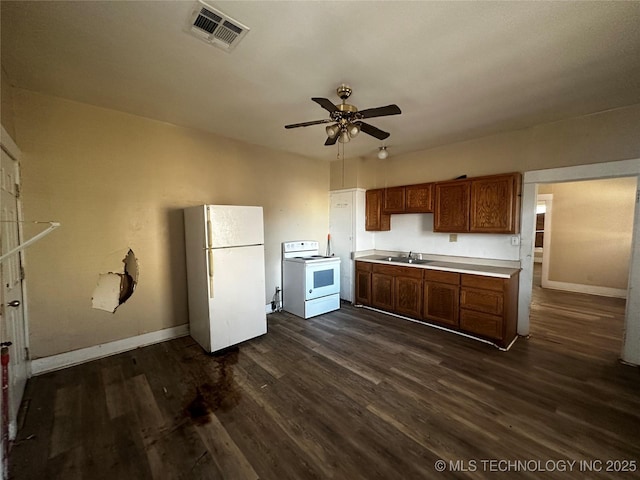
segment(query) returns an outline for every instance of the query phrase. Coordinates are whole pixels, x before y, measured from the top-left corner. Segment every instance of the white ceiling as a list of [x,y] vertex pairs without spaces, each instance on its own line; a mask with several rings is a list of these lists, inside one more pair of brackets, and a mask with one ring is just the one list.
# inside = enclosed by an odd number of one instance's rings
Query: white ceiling
[[[118,2],[114,1],[47,2],[1,1],[1,62],[15,86],[203,130],[249,142],[320,159],[335,160],[338,146],[325,147],[324,125],[285,130],[285,124],[328,118],[328,113],[309,99],[323,96],[339,104],[335,88],[344,81],[355,90],[349,102],[361,109],[396,103],[403,115],[371,119],[367,122],[392,134],[385,142],[394,155],[570,117],[640,103],[640,2],[572,2],[272,1],[212,1],[207,2],[252,29],[232,53],[226,53],[184,32],[195,1]],[[363,133],[344,147],[346,156],[373,156],[381,142]]]

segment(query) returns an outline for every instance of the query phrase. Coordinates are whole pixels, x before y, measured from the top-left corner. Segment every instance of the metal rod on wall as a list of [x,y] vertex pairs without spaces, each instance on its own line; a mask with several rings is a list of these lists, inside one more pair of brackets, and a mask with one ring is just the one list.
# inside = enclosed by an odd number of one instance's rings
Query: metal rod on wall
[[[50,225],[48,228],[12,249],[0,256],[0,263],[10,256],[23,250],[28,246],[36,242],[53,231],[55,229],[62,225],[58,222],[16,222],[19,223],[47,223]],[[10,222],[14,221],[7,221]]]

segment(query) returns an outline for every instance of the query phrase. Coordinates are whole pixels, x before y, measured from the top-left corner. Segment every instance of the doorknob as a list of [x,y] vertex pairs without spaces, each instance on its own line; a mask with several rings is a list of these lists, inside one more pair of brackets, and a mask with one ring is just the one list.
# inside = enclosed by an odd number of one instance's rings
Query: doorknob
[[18,300],[14,300],[10,302],[7,305],[11,307],[16,307],[20,306],[20,301]]

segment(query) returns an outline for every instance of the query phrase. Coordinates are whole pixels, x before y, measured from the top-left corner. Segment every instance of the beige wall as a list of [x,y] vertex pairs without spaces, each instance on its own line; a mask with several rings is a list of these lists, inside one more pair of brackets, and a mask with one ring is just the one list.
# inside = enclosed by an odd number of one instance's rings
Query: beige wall
[[[329,164],[131,115],[16,89],[14,93],[15,140],[22,152],[23,198],[25,217],[30,220],[61,221],[62,227],[28,249],[26,270],[29,293],[29,312],[32,354],[36,358],[112,341],[183,324],[188,321],[182,214],[183,207],[206,203],[263,205],[265,216],[266,290],[265,304],[269,302],[280,280],[280,242],[288,240],[306,238],[322,240],[328,231],[328,204]],[[113,314],[91,308],[91,297],[100,272],[122,271],[122,259],[130,247],[139,261],[139,284],[133,296]]]
[[359,187],[370,188],[452,179],[462,175],[474,176],[515,171],[526,171],[620,160],[640,157],[640,136],[637,129],[640,124],[640,104],[623,108],[514,131],[395,157],[391,146],[389,159],[379,161],[376,157],[349,159],[345,161],[344,175],[341,161],[333,161],[331,167],[331,189]]
[[595,286],[626,290],[628,281],[637,181],[636,177],[541,185],[538,192],[553,194],[552,221],[550,239],[549,280],[573,284]]

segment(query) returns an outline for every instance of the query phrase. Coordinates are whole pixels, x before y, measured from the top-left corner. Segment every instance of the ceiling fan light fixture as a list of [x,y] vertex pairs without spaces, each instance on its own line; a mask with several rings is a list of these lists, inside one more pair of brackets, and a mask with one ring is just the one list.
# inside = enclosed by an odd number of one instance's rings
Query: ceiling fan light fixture
[[360,132],[382,141],[389,137],[391,134],[363,121],[364,119],[401,114],[400,108],[394,104],[361,110],[356,107],[345,102],[352,92],[351,88],[346,85],[341,85],[336,92],[343,102],[337,105],[327,98],[314,97],[310,99],[330,114],[328,119],[317,120],[285,125],[285,129],[304,127],[321,124],[325,124],[327,136],[324,145],[331,146],[338,142],[343,144],[358,136]]
[[387,147],[385,146],[380,146],[377,155],[377,157],[382,160],[388,158],[388,154]]
[[333,139],[334,138],[338,135],[339,131],[339,127],[336,125],[329,125],[331,126],[327,126],[326,129],[327,136]]

